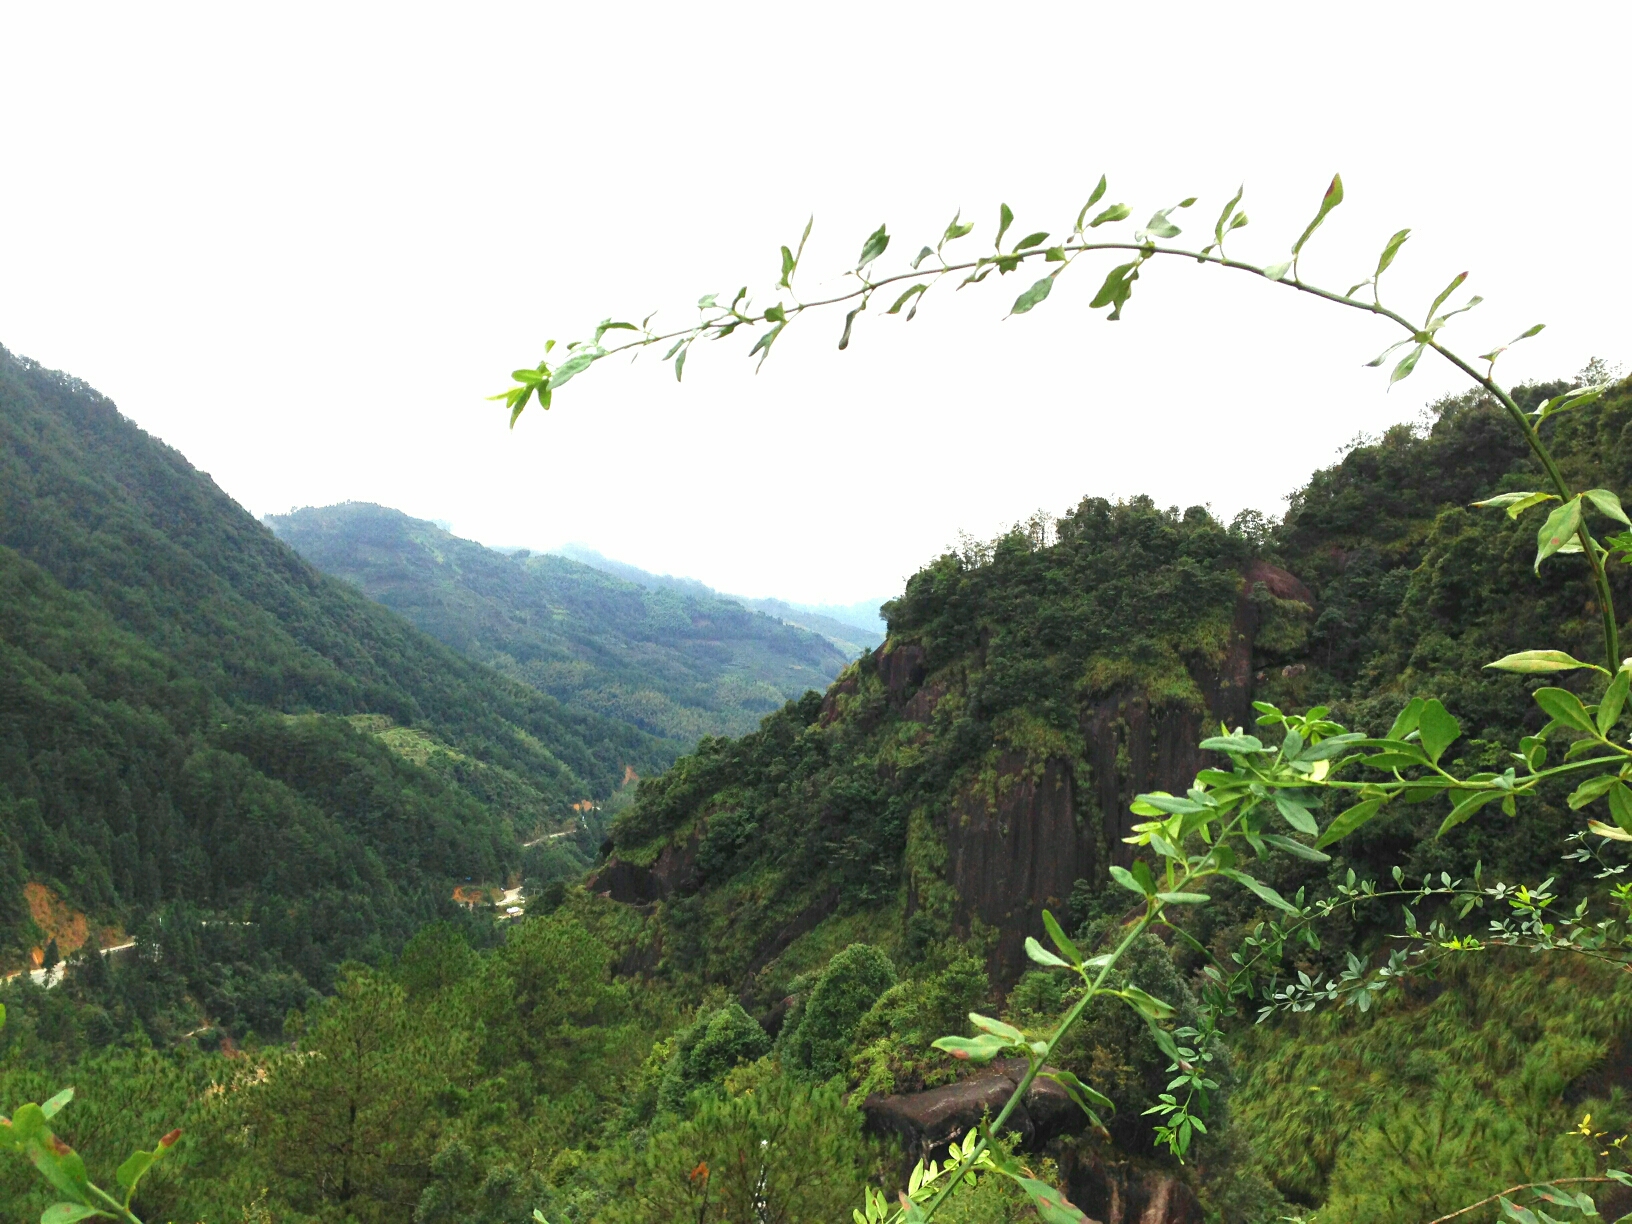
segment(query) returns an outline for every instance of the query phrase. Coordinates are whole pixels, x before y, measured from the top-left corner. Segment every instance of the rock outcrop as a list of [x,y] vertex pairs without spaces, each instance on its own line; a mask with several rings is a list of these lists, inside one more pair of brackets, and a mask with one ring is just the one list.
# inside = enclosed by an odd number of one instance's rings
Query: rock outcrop
[[[937,1159],[944,1156],[947,1145],[987,1118],[996,1117],[1028,1070],[1024,1059],[1000,1059],[973,1076],[953,1084],[917,1093],[869,1096],[862,1106],[869,1129],[880,1135],[900,1137],[909,1158]],[[1023,1101],[1005,1122],[1005,1130],[1017,1133],[1022,1149],[1037,1150],[1056,1137],[1083,1131],[1087,1118],[1057,1083],[1039,1078],[1032,1083]]]
[[1205,1215],[1193,1190],[1177,1171],[1155,1167],[1143,1166],[1124,1160],[1110,1160],[1097,1150],[1068,1150],[1062,1154],[1061,1172],[1069,1199],[1096,1224],[1203,1224]]

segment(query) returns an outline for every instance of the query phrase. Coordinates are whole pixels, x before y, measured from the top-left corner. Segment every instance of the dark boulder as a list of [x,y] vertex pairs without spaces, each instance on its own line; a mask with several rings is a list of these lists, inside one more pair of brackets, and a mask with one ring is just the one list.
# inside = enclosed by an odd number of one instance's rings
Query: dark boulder
[[[879,1135],[898,1135],[910,1157],[928,1159],[942,1157],[949,1142],[962,1136],[986,1118],[995,1119],[1027,1071],[1027,1063],[1021,1059],[1003,1059],[975,1075],[954,1084],[917,1093],[869,1096],[862,1106],[869,1128]],[[1089,1120],[1056,1082],[1039,1078],[1033,1082],[1022,1102],[1005,1122],[1005,1130],[1017,1133],[1022,1149],[1037,1150],[1058,1136],[1083,1131]]]

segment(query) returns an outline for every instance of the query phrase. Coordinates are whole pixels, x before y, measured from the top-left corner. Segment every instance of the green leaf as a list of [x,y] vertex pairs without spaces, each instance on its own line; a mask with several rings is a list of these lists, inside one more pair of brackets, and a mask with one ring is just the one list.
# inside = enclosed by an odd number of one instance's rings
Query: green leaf
[[1018,251],[1026,250],[1043,244],[1049,236],[1048,232],[1040,231],[1028,235],[1017,242],[1013,250]]
[[1546,324],[1536,324],[1531,327],[1504,345],[1499,346],[1487,353],[1481,355],[1481,359],[1492,363],[1513,344],[1532,337],[1544,330]]
[[1592,489],[1585,492],[1584,497],[1588,500],[1604,515],[1628,526],[1632,526],[1632,520],[1629,520],[1618,497],[1614,492],[1603,489]]
[[1342,202],[1344,194],[1340,175],[1335,174],[1324,195],[1317,214],[1294,245],[1291,253],[1296,257],[1312,234],[1318,229],[1330,212]]
[[1291,260],[1268,266],[1263,269],[1264,276],[1269,280],[1279,282],[1285,277],[1292,266]]
[[1011,314],[1021,314],[1029,312],[1034,306],[1040,303],[1048,297],[1055,279],[1051,275],[1038,280],[1028,289],[1019,295],[1011,309]]
[[1576,788],[1567,799],[1567,805],[1572,810],[1579,810],[1605,794],[1618,781],[1614,774],[1607,774],[1588,779]]
[[1515,492],[1472,503],[1475,507],[1504,508],[1509,518],[1515,520],[1530,507],[1550,501],[1559,500],[1556,495],[1543,492]]
[[916,271],[923,261],[934,254],[934,249],[925,245],[909,264],[909,266]]
[[1397,716],[1385,738],[1392,740],[1403,740],[1404,736],[1417,729],[1421,713],[1426,703],[1423,698],[1417,697],[1410,700]]
[[1610,384],[1603,383],[1568,391],[1545,402],[1534,413],[1539,424],[1553,415],[1592,403],[1600,397]]
[[61,1090],[41,1105],[41,1111],[47,1119],[53,1117],[74,1098],[74,1089],[70,1087]]
[[1107,188],[1107,178],[1103,175],[1080,211],[1074,227],[1074,233],[1080,233],[1084,225],[1084,220],[1088,212],[1103,196]]
[[111,1214],[89,1205],[69,1202],[57,1202],[46,1208],[40,1217],[40,1224],[74,1224],[78,1221],[93,1217],[114,1218]]
[[549,389],[552,393],[564,385],[579,373],[587,369],[605,353],[597,347],[580,349],[554,369],[549,378]]
[[1083,962],[1082,955],[1072,940],[1067,937],[1050,911],[1044,908],[1042,915],[1045,930],[1057,949],[1075,966],[1080,968]]
[[1458,274],[1434,300],[1425,317],[1425,324],[1432,321],[1439,308],[1466,279],[1469,274],[1465,271]]
[[1148,1020],[1160,1020],[1170,1018],[1175,1014],[1175,1010],[1170,1004],[1149,994],[1138,987],[1130,984],[1115,993],[1124,999],[1138,1012]]
[[905,304],[910,300],[924,293],[930,287],[924,283],[918,283],[904,291],[886,313],[892,315],[899,313]]
[[1533,696],[1538,705],[1553,719],[1562,724],[1595,736],[1597,732],[1596,725],[1577,696],[1569,691],[1559,688],[1549,687],[1536,690]]
[[1146,233],[1160,238],[1167,239],[1178,236],[1182,232],[1179,226],[1172,223],[1168,216],[1170,209],[1165,209],[1155,212],[1145,228]]
[[1036,963],[1049,967],[1059,967],[1072,968],[1071,964],[1045,949],[1034,937],[1027,936],[1024,945],[1027,956]]
[[844,327],[838,347],[842,351],[847,349],[851,336],[853,325],[856,318],[866,307],[866,302],[864,298],[861,304],[847,313]]
[[1618,783],[1609,790],[1608,795],[1609,808],[1616,823],[1625,834],[1632,838],[1632,790],[1625,785]]
[[1088,1085],[1069,1070],[1054,1070],[1040,1073],[1042,1078],[1050,1079],[1062,1085],[1077,1103],[1091,1117],[1095,1117],[1090,1105],[1115,1113],[1115,1103],[1107,1096]]
[[125,1160],[119,1167],[116,1174],[119,1186],[128,1190],[133,1190],[142,1177],[148,1170],[163,1154],[163,1150],[156,1153],[138,1150]]
[[1462,734],[1459,722],[1445,710],[1444,706],[1435,698],[1425,703],[1418,719],[1418,731],[1422,745],[1431,762],[1437,763],[1441,755]]
[[1013,221],[1013,213],[1008,205],[1005,203],[1000,205],[1000,223],[995,240],[994,247],[1000,250],[1003,238]]
[[858,270],[880,257],[887,249],[890,239],[886,231],[886,224],[882,224],[868,237],[861,250],[857,265]]
[[1220,213],[1214,229],[1215,244],[1221,245],[1225,236],[1226,226],[1231,221],[1231,216],[1244,194],[1244,184],[1242,184]]
[[781,276],[777,283],[779,287],[786,289],[791,287],[790,279],[796,268],[797,262],[790,248],[783,245],[780,249],[781,261]]
[[1304,806],[1298,803],[1284,791],[1276,790],[1273,797],[1276,808],[1280,814],[1294,830],[1312,836],[1318,834],[1318,826],[1314,818]]
[[1600,671],[1605,670],[1597,665],[1577,660],[1565,652],[1556,650],[1531,650],[1508,655],[1485,665],[1486,669],[1494,669],[1525,674],[1544,674],[1584,668],[1594,668]]
[[1199,747],[1203,750],[1217,751],[1237,755],[1246,755],[1264,752],[1263,742],[1256,737],[1244,734],[1235,735],[1210,737],[1200,742]]
[[1296,758],[1299,763],[1303,763],[1328,759],[1341,755],[1368,738],[1361,733],[1350,732],[1330,736],[1318,744],[1306,747]]
[[1316,849],[1290,838],[1275,834],[1259,833],[1260,839],[1266,843],[1307,861],[1318,862],[1329,862],[1331,857]]
[[1118,319],[1122,306],[1131,294],[1133,280],[1137,278],[1138,260],[1112,268],[1090,304],[1090,310],[1109,305],[1114,306],[1109,319]]
[[932,1047],[941,1050],[962,1061],[987,1063],[1010,1045],[1000,1038],[990,1034],[983,1034],[973,1039],[952,1036],[942,1037],[932,1042]]
[[1373,279],[1380,278],[1381,274],[1390,267],[1402,245],[1410,237],[1410,229],[1406,228],[1399,231],[1391,237],[1380,255]]
[[1131,208],[1124,204],[1116,204],[1108,207],[1092,219],[1089,224],[1089,228],[1096,228],[1102,224],[1111,223],[1125,219],[1131,214]]
[[1129,870],[1117,865],[1111,865],[1109,869],[1109,874],[1114,881],[1125,888],[1143,897],[1149,895]]
[[1267,903],[1288,913],[1296,914],[1300,912],[1298,908],[1285,900],[1277,891],[1246,873],[1234,869],[1221,871],[1221,874],[1241,884]]
[[1061,1191],[1039,1180],[1015,1174],[1008,1174],[1026,1193],[1038,1215],[1047,1224],[1088,1224],[1087,1217],[1070,1202]]
[[1624,665],[1615,675],[1600,702],[1596,717],[1596,724],[1600,734],[1607,736],[1619,719],[1628,695],[1629,687],[1632,683],[1632,674]]
[[610,330],[627,330],[636,331],[640,330],[635,324],[627,322],[615,322],[609,318],[603,320],[596,328],[593,339],[594,345],[599,345],[606,332]]
[[1024,1041],[1024,1035],[1020,1030],[999,1020],[972,1012],[967,1015],[972,1024],[983,1031],[1002,1038],[1011,1043],[1020,1043]]
[[1390,386],[1407,377],[1411,374],[1426,348],[1426,344],[1418,343],[1399,362],[1391,373],[1389,381]]
[[961,210],[949,224],[943,235],[942,243],[955,240],[967,235],[974,230],[974,222],[960,224]]
[[1443,837],[1448,831],[1464,822],[1485,805],[1503,797],[1502,792],[1490,790],[1470,792],[1455,803],[1449,815],[1444,819],[1435,837]]

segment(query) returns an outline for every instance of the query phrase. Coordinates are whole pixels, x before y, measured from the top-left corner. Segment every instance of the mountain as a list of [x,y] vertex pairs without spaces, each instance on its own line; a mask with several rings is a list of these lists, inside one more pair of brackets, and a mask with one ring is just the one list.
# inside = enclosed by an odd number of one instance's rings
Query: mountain
[[363,503],[345,504],[264,519],[276,534],[320,570],[343,579],[448,645],[569,705],[617,720],[665,740],[677,755],[706,735],[741,735],[792,697],[826,686],[850,660],[825,638],[715,595],[705,588],[655,587],[631,583],[564,556],[492,550],[386,507]]
[[597,551],[581,545],[569,544],[553,551],[638,585],[657,590],[674,590],[704,598],[731,601],[824,636],[848,658],[853,658],[862,650],[874,649],[883,639],[887,627],[879,611],[884,599],[858,601],[848,605],[818,604],[797,604],[773,598],[756,598],[721,593],[695,579],[655,574],[635,566],[608,558]]
[[144,931],[154,939],[188,929],[165,915],[228,915],[166,958],[166,972],[198,974],[175,986],[220,1020],[275,1031],[286,1007],[329,985],[342,959],[377,959],[430,919],[456,914],[450,898],[456,880],[502,881],[519,869],[522,837],[579,824],[577,812],[614,794],[630,774],[660,769],[672,750],[626,723],[574,709],[470,661],[304,561],[172,449],[139,430],[90,386],[0,350],[0,846],[0,948],[12,963],[44,943],[48,895],[76,914],[77,930]]
[[[1279,524],[1248,514],[1227,528],[1200,507],[1165,512],[1146,497],[1116,504],[1090,497],[1057,521],[1052,540],[1021,532],[932,561],[887,608],[889,640],[847,670],[825,696],[794,703],[737,742],[711,741],[641,788],[612,824],[609,855],[589,885],[645,913],[646,972],[695,992],[723,989],[770,1032],[787,1031],[822,990],[818,968],[855,938],[877,948],[898,977],[836,1052],[810,1064],[845,1076],[853,1094],[913,1092],[943,1082],[928,1003],[970,955],[1012,1024],[1042,1023],[1062,1002],[1030,967],[1023,942],[1052,910],[1091,948],[1129,907],[1110,871],[1132,865],[1130,800],[1142,791],[1183,793],[1208,759],[1196,746],[1212,727],[1252,725],[1254,699],[1296,710],[1328,705],[1342,723],[1381,734],[1410,697],[1440,697],[1467,731],[1447,754],[1459,773],[1502,767],[1513,744],[1546,722],[1528,693],[1558,679],[1485,671],[1485,662],[1538,644],[1595,658],[1600,627],[1576,566],[1532,569],[1535,527],[1468,504],[1498,492],[1544,487],[1534,459],[1497,405],[1474,394],[1436,404],[1430,429],[1400,426],[1309,479]],[[1374,1030],[1344,1011],[1238,1033],[1241,1060],[1224,1075],[1231,1128],[1199,1160],[1227,1182],[1258,1184],[1265,1217],[1325,1203],[1333,1218],[1381,1220],[1435,1215],[1399,1203],[1468,1202],[1541,1169],[1534,1155],[1621,1081],[1628,991],[1612,971],[1493,956],[1445,965],[1441,982],[1407,986]],[[1486,812],[1439,837],[1444,802],[1397,803],[1317,864],[1287,855],[1253,865],[1283,896],[1328,894],[1350,869],[1360,878],[1548,880],[1571,906],[1625,869],[1623,855],[1571,851],[1583,817],[1566,806],[1567,785],[1525,802],[1514,819]],[[1147,1111],[1164,1087],[1166,1060],[1139,1035],[1092,1028],[1067,1065],[1113,1086],[1115,1155],[1058,1155],[1074,1201],[1088,1210],[1179,1172],[1152,1150]],[[1547,425],[1563,471],[1576,488],[1632,486],[1632,387],[1624,382],[1597,403]],[[1384,903],[1324,927],[1307,947],[1287,948],[1288,969],[1333,978],[1398,930],[1398,906]],[[1398,1144],[1452,1143],[1431,1119],[1493,1117],[1491,1101],[1525,1101],[1532,1114],[1485,1142],[1462,1135],[1433,1195],[1424,1200]],[[1223,881],[1189,928],[1190,940],[1228,960],[1274,915],[1257,897]],[[1201,967],[1176,938],[1147,972]],[[777,1045],[784,1067],[806,1057],[797,1032]],[[1632,594],[1626,566],[1611,575],[1623,610]],[[1526,409],[1565,385],[1522,388]],[[1523,1063],[1484,1054],[1495,1048],[1530,1049]],[[1226,1194],[1192,1178],[1185,1193]],[[1136,1175],[1104,1171],[1131,1156]],[[1185,997],[1169,978],[1162,997]]]

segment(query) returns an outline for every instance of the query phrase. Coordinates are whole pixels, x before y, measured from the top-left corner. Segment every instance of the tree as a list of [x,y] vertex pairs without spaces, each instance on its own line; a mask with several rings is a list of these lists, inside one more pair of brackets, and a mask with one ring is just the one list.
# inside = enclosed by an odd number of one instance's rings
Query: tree
[[449,1088],[468,1082],[474,1068],[473,1052],[463,1034],[434,1023],[434,1013],[409,1012],[402,989],[381,974],[355,968],[342,976],[335,993],[295,1025],[296,1049],[268,1062],[265,1082],[255,1087],[246,1107],[249,1124],[271,1170],[281,1179],[277,1189],[296,1209],[321,1214],[337,1210],[360,1221],[395,1221],[410,1218],[429,1177],[439,1131],[438,1096]]
[[841,1219],[861,1188],[861,1173],[871,1153],[861,1134],[861,1118],[833,1087],[799,1085],[779,1078],[746,1095],[702,1100],[694,1117],[673,1129],[657,1132],[637,1167],[633,1189],[615,1203],[604,1218],[622,1224],[736,1224],[741,1221],[775,1224]]

